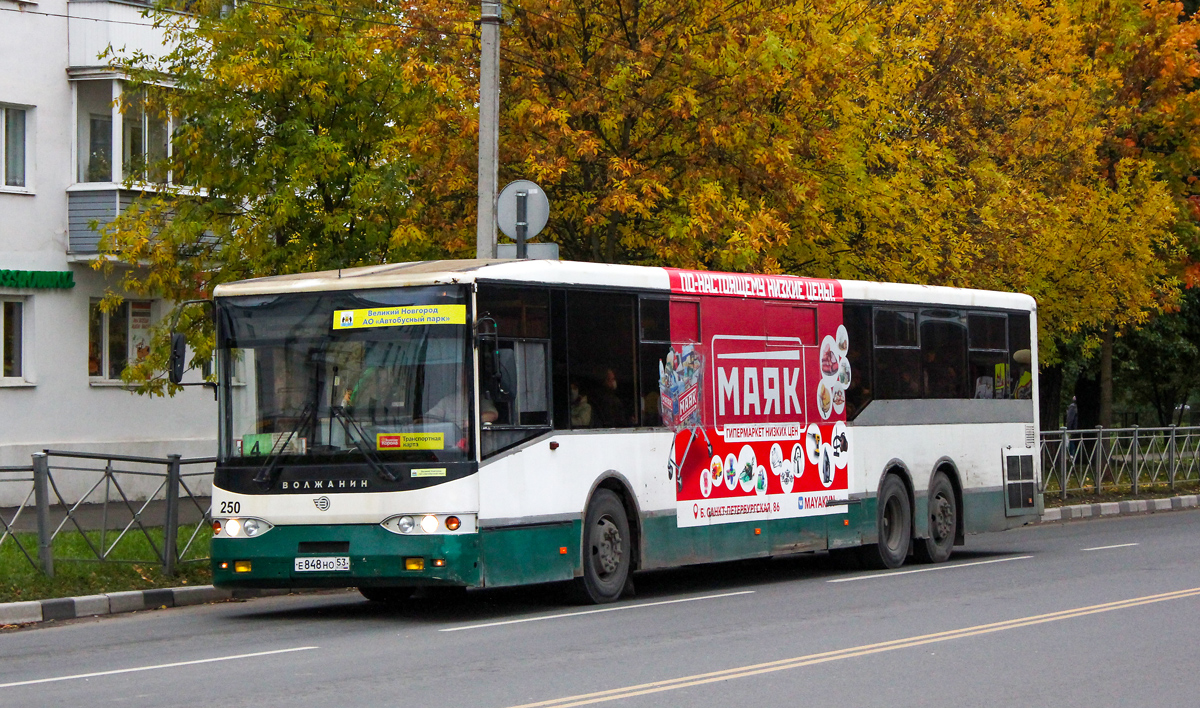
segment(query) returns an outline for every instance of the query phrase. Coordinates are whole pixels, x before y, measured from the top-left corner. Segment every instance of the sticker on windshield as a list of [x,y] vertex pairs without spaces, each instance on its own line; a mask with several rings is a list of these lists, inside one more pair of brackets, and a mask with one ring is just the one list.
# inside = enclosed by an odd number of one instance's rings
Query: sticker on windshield
[[466,306],[462,304],[434,304],[348,310],[338,310],[333,313],[333,330],[360,328],[406,326],[445,324],[466,324]]
[[441,450],[445,448],[443,433],[424,432],[420,433],[377,434],[377,449],[382,450]]

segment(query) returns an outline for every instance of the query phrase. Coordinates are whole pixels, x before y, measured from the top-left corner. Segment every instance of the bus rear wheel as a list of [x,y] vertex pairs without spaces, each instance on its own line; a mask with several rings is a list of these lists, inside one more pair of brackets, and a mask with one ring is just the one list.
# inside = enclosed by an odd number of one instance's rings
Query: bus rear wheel
[[376,587],[363,586],[358,588],[361,595],[370,602],[390,605],[394,606],[399,605],[411,598],[414,592],[414,588]]
[[878,516],[877,521],[878,539],[875,544],[862,547],[861,552],[862,561],[867,567],[877,569],[892,569],[900,567],[906,559],[910,547],[912,524],[911,507],[906,488],[897,475],[890,474],[885,477],[878,499]]
[[929,537],[917,541],[914,545],[914,554],[918,561],[926,563],[939,563],[950,559],[957,530],[958,512],[953,487],[945,474],[939,471],[935,474],[929,499]]
[[616,601],[621,596],[629,576],[631,553],[631,533],[628,519],[624,506],[614,492],[601,488],[594,495],[585,514],[583,534],[583,577],[579,579],[579,586],[585,601],[598,604]]

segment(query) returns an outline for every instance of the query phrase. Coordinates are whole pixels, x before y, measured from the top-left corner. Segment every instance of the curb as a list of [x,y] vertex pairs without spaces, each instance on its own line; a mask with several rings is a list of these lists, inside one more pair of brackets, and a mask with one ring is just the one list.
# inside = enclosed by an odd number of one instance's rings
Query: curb
[[90,596],[58,598],[35,601],[0,603],[0,626],[38,623],[53,620],[63,620],[171,607],[179,607],[231,600],[290,594],[289,589],[229,590],[207,585],[118,592]]
[[1196,508],[1200,505],[1200,495],[1189,495],[1160,499],[1132,500],[1067,506],[1049,509],[1045,509],[1039,523],[1065,522],[1078,519],[1113,516],[1121,516]]

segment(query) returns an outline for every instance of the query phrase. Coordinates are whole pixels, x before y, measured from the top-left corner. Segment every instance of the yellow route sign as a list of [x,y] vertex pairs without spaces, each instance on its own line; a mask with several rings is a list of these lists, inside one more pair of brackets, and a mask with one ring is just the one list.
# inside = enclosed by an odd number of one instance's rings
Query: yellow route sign
[[382,327],[411,326],[445,324],[466,324],[466,306],[462,304],[433,304],[360,309],[352,310],[338,310],[334,312],[333,323],[333,330]]

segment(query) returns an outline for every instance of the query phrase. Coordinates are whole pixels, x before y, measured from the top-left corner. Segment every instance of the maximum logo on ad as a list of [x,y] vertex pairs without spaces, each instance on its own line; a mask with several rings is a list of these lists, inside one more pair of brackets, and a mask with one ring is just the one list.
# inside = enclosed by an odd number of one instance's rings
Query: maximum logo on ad
[[328,510],[330,506],[330,499],[326,496],[319,496],[321,497],[314,498],[313,501],[315,505],[319,510],[323,512]]

